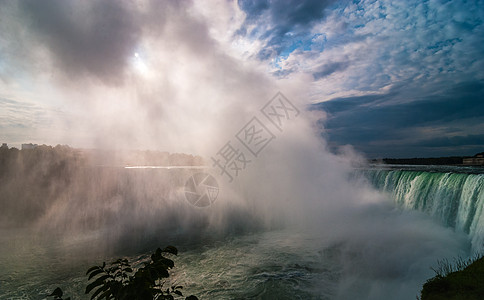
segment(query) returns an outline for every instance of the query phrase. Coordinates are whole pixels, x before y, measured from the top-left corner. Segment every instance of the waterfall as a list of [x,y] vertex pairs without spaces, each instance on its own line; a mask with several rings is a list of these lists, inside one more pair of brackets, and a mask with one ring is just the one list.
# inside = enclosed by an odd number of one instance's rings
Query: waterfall
[[413,170],[370,169],[362,171],[375,187],[388,193],[399,207],[421,211],[437,219],[444,225],[466,233],[470,236],[474,250],[484,250],[484,174],[473,174],[449,172],[440,172]]

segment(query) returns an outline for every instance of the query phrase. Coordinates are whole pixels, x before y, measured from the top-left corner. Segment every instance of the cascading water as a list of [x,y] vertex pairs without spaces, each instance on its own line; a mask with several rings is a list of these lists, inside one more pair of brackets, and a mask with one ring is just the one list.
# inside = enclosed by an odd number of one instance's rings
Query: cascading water
[[412,209],[421,211],[439,220],[446,226],[451,227],[464,232],[470,236],[474,252],[484,249],[484,174],[478,174],[479,170],[471,170],[471,173],[462,173],[457,167],[453,169],[439,170],[385,169],[379,168],[362,171],[372,184],[379,189],[389,193],[397,204],[406,209]]

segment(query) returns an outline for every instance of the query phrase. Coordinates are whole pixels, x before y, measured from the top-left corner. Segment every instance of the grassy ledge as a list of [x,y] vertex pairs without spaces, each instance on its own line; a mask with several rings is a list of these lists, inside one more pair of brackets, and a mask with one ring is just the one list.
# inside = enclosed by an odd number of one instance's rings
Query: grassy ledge
[[450,299],[454,300],[463,299],[469,300],[478,299],[484,299],[484,258],[481,254],[479,257],[476,257],[467,261],[459,260],[453,265],[450,264],[446,261],[439,261],[439,270],[434,270],[437,274],[425,283],[421,292],[420,300],[445,300]]

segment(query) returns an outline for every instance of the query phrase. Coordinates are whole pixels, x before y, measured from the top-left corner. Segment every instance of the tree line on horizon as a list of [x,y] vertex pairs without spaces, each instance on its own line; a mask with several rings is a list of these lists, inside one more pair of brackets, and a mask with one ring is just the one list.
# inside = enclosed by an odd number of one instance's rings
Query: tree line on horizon
[[465,158],[476,157],[480,155],[484,155],[484,152],[475,154],[474,156],[461,156],[439,157],[421,158],[417,157],[411,158],[390,158],[374,159],[370,159],[369,162],[374,163],[396,164],[409,165],[462,165]]
[[[147,164],[152,165],[202,165],[203,161],[202,157],[185,154],[151,151],[135,151],[117,155],[110,150],[82,150],[60,145],[54,146],[41,145],[31,149],[20,150],[16,148],[0,147],[0,221],[0,226],[25,226],[34,222],[44,215],[52,205],[57,202],[72,203],[76,199],[85,203],[101,200],[107,203],[122,196],[127,206],[129,201],[133,201],[141,197],[153,197],[153,195],[137,194],[134,188],[149,179],[139,174],[135,177],[130,177],[120,168],[99,168],[100,165],[115,166],[124,166],[130,162],[135,165]],[[160,174],[156,179],[169,179],[170,174]],[[165,196],[164,191],[157,190],[161,202]],[[110,212],[106,211],[106,221],[111,217]]]

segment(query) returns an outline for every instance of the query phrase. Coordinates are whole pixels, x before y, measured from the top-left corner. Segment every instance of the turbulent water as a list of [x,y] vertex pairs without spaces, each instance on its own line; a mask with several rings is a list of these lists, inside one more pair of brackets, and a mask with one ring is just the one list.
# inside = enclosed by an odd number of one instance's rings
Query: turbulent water
[[[308,209],[308,223],[296,219],[286,222],[263,224],[254,214],[260,211],[262,199],[254,199],[256,210],[241,206],[228,206],[216,213],[217,207],[211,207],[207,210],[191,207],[175,192],[165,193],[162,198],[175,198],[168,208],[150,200],[152,196],[122,189],[131,181],[142,188],[163,192],[149,178],[159,180],[166,177],[167,171],[147,170],[132,170],[117,179],[115,186],[118,191],[110,207],[128,209],[137,213],[119,215],[113,222],[103,221],[101,227],[71,234],[50,232],[42,234],[30,228],[2,230],[0,237],[0,299],[42,299],[57,286],[62,287],[66,295],[76,299],[90,299],[84,292],[87,281],[85,271],[92,265],[122,257],[135,261],[145,258],[156,248],[172,244],[180,249],[171,278],[183,287],[186,294],[194,294],[203,299],[414,299],[425,280],[432,276],[437,259],[470,255],[482,246],[484,225],[482,208],[484,199],[483,176],[479,170],[459,169],[399,169],[378,167],[356,171],[350,182],[361,186],[365,180],[386,193],[385,198],[368,188],[368,194],[376,200],[352,205],[344,204],[318,212]],[[72,213],[68,203],[55,210],[59,215],[76,216],[76,210]],[[144,203],[133,208],[131,198]],[[183,184],[185,180],[175,179],[170,184]],[[218,228],[206,224],[218,220]],[[78,227],[84,223],[82,218],[75,221]],[[166,228],[170,224],[170,230],[159,230],[157,226]],[[153,172],[162,172],[158,179]]]

